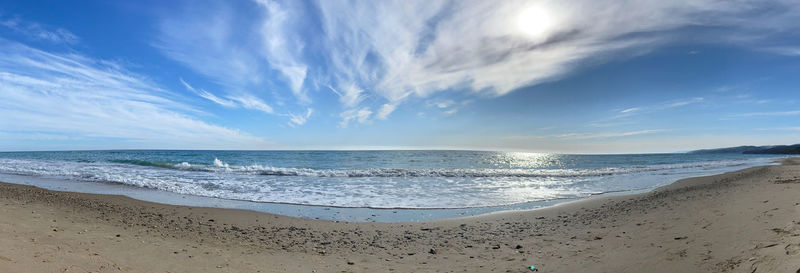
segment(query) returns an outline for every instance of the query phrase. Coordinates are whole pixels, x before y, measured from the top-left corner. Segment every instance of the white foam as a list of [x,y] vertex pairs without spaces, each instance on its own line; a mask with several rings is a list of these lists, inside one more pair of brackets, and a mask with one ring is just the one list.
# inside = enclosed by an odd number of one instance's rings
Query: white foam
[[228,169],[229,167],[229,165],[228,164],[223,162],[217,158],[215,158],[213,162],[213,165],[217,167]]
[[699,168],[704,169],[711,169],[740,166],[748,164],[748,160],[732,160],[701,162],[669,164],[637,166],[632,166],[613,168],[579,169],[448,169],[384,169],[378,168],[356,169],[321,169],[276,167],[254,164],[246,166],[232,166],[215,158],[213,164],[214,168],[205,168],[201,166],[195,166],[187,169],[202,171],[228,171],[254,175],[279,176],[333,177],[473,177],[517,177],[521,178],[528,177],[581,177],[602,176],[670,170]]

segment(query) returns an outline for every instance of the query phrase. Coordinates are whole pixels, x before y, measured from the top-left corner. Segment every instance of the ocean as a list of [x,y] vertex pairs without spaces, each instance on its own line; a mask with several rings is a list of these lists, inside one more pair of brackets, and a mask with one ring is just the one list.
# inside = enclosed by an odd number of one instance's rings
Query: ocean
[[[585,155],[476,151],[451,151],[431,150],[409,151],[263,151],[112,150],[108,151],[16,152],[0,152],[0,181],[31,184],[53,189],[84,192],[126,194],[138,198],[167,203],[186,204],[182,199],[194,200],[189,204],[228,207],[242,207],[293,216],[340,220],[424,220],[476,214],[502,210],[534,208],[600,194],[642,192],[688,177],[715,174],[754,166],[771,164],[783,156],[767,155],[674,153],[670,154]],[[393,210],[392,215],[376,216],[374,211]],[[311,214],[296,213],[292,211],[310,211],[304,207],[316,207]],[[353,209],[366,212],[354,216],[347,213]],[[277,207],[283,209],[258,209],[264,207]],[[326,214],[350,215],[346,217]],[[330,213],[333,207],[337,213]]]

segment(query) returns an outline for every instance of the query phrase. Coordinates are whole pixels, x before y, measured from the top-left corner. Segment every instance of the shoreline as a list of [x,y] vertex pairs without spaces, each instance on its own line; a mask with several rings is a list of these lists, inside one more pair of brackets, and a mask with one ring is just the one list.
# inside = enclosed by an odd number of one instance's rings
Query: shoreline
[[24,185],[0,183],[0,247],[0,271],[21,272],[88,271],[111,272],[386,272],[444,271],[523,272],[532,264],[547,272],[608,271],[705,272],[793,272],[800,267],[800,198],[800,158],[784,159],[782,165],[757,167],[711,176],[684,179],[646,193],[588,198],[534,210],[500,212],[477,216],[426,222],[394,223],[356,223],[303,219],[243,210],[178,206],[146,202],[123,196],[51,191]]
[[772,164],[781,159],[773,159],[769,161],[765,160],[761,162],[723,168],[710,171],[698,171],[670,177],[662,177],[654,174],[645,178],[627,178],[631,181],[637,181],[641,179],[652,180],[650,187],[636,189],[614,190],[589,194],[585,196],[557,198],[501,205],[445,208],[361,207],[292,203],[288,202],[263,202],[192,195],[163,190],[132,186],[127,184],[113,182],[109,183],[86,181],[78,181],[61,178],[7,174],[0,174],[0,181],[10,181],[15,184],[30,185],[50,190],[98,194],[124,195],[139,200],[157,203],[183,206],[239,209],[309,219],[355,222],[376,222],[395,223],[432,221],[477,216],[508,211],[523,211],[546,208],[559,204],[609,196],[638,194],[649,192],[659,187],[667,185],[686,178],[719,174],[753,166],[763,166]]

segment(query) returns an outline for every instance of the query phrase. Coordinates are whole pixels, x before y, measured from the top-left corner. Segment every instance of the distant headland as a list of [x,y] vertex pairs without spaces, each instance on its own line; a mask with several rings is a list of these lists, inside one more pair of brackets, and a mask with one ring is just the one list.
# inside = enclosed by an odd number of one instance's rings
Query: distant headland
[[785,145],[763,146],[742,146],[725,148],[709,149],[696,150],[688,153],[703,154],[718,154],[722,153],[743,154],[800,154],[800,144],[796,144],[792,145]]

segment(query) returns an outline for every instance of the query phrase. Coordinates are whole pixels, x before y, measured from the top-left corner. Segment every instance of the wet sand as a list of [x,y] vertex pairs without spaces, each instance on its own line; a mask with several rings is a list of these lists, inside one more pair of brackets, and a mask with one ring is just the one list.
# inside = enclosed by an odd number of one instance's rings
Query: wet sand
[[531,272],[529,268],[533,264],[542,272],[798,272],[800,268],[800,159],[789,159],[779,166],[756,167],[719,175],[686,179],[645,194],[593,198],[538,210],[509,212],[467,218],[421,223],[346,223],[293,218],[249,211],[164,205],[146,202],[120,196],[60,192],[13,184],[0,183],[0,272]]

